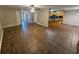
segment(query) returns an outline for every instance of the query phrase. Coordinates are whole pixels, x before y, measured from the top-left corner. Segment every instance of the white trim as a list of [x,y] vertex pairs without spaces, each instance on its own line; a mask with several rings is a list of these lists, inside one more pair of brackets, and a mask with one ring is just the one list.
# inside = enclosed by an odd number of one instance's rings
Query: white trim
[[22,24],[16,24],[18,25],[13,25],[3,26],[3,28],[11,27],[20,25]]
[[42,25],[43,26],[48,27],[48,25],[44,25],[37,22],[38,25]]
[[79,25],[70,24],[66,23],[62,23],[64,24],[72,26],[76,26],[79,27]]
[[0,40],[0,52],[1,54],[1,49],[2,43],[3,35],[3,31],[2,29]]

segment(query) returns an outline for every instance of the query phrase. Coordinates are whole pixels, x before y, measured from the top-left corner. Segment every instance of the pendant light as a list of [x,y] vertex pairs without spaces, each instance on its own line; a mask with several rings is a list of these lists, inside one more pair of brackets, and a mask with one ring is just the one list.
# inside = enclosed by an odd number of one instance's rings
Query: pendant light
[[34,12],[35,12],[35,10],[34,5],[31,5],[31,10],[29,11]]

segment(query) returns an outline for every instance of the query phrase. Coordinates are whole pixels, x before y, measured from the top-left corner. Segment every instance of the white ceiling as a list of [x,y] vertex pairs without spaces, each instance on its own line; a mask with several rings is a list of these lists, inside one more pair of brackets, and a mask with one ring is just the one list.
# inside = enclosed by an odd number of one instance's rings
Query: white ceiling
[[50,8],[54,10],[63,10],[61,9],[66,10],[72,10],[79,9],[79,5],[45,5],[42,7]]
[[[50,8],[56,10],[62,10],[60,9],[68,10],[72,10],[79,9],[79,5],[34,5],[35,8]],[[0,7],[13,8],[27,8],[31,6],[26,5],[0,5]]]

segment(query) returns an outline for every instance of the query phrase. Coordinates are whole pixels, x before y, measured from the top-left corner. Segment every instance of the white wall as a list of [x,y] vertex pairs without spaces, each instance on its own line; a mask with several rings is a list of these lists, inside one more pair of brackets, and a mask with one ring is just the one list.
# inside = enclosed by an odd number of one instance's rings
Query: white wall
[[37,11],[37,23],[44,26],[48,27],[48,21],[49,13],[49,9],[41,9]]
[[[20,15],[18,15],[16,14],[17,10],[19,12],[21,10],[10,8],[4,8],[2,9],[3,11],[3,15],[2,22],[2,26],[5,27],[15,26],[21,24],[19,22],[21,21],[18,21],[22,19],[16,17]],[[18,12],[18,14],[19,14],[19,13]]]
[[22,21],[21,16],[21,12],[22,11],[18,10],[16,12],[17,24],[20,25],[21,25]]
[[34,18],[32,19],[34,19],[34,23],[37,23],[37,10],[34,14]]
[[33,23],[37,23],[37,11],[36,11],[32,13],[32,15]]
[[64,24],[72,25],[79,26],[79,15],[76,13],[79,13],[79,10],[67,10],[66,12],[65,10],[64,19]]

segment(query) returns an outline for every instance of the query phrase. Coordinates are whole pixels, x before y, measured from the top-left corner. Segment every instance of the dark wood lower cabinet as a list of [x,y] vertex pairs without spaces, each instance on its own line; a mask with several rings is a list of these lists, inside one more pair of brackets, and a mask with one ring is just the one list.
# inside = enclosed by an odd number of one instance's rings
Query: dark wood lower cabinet
[[48,24],[49,28],[60,28],[62,24],[61,22],[63,21],[59,20],[51,21],[49,19]]

